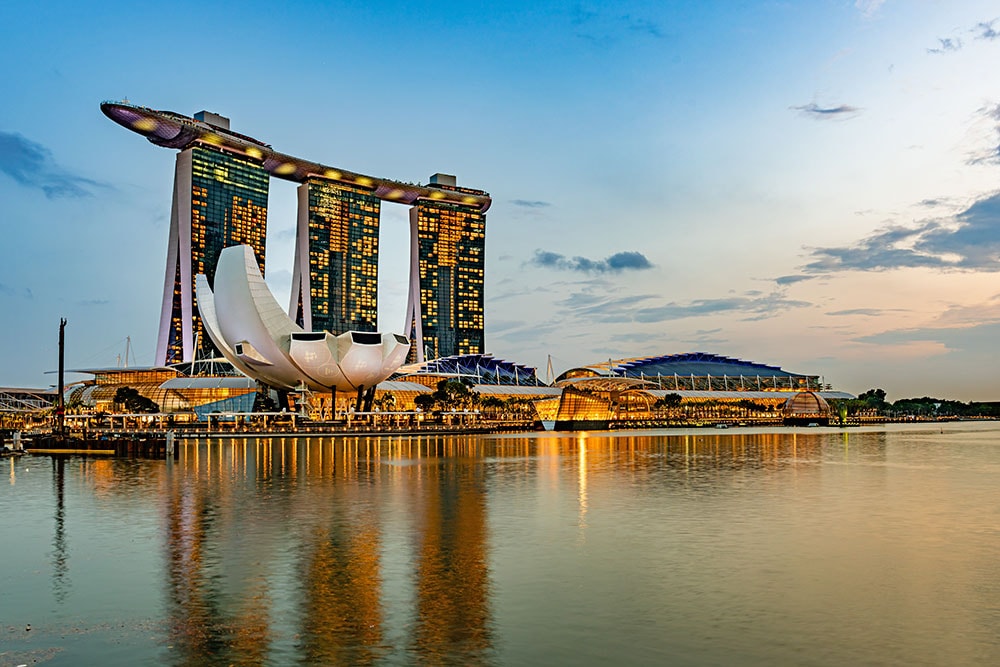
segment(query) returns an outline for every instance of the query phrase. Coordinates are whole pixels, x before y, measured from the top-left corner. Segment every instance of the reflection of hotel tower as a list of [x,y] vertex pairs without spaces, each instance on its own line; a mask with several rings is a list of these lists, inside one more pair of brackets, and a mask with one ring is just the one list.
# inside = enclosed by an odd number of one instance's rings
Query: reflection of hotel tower
[[[489,563],[489,535],[485,467],[467,462],[482,453],[472,438],[460,441],[399,444],[391,458],[441,459],[433,466],[405,466],[400,473],[385,473],[384,450],[369,450],[360,443],[234,440],[223,448],[205,444],[183,450],[176,472],[156,486],[163,499],[166,611],[176,664],[380,664],[396,642],[411,662],[427,664],[484,664],[494,642]],[[294,634],[297,659],[275,660],[283,632]],[[414,502],[391,507],[376,501],[387,498],[384,483],[394,492],[415,492]],[[392,538],[394,528],[404,527],[408,548]],[[289,586],[280,573],[292,574],[295,584]]]
[[462,656],[462,664],[482,664],[493,643],[492,618],[490,607],[489,537],[485,471],[482,466],[471,466],[461,463],[462,457],[474,452],[476,445],[470,438],[462,442],[452,440],[452,448],[435,452],[442,457],[440,463],[422,470],[420,483],[428,486],[413,509],[418,529],[414,532],[416,565],[416,619],[410,641],[412,650],[419,655],[429,656],[429,664],[451,664],[449,657]]
[[205,111],[190,117],[128,104],[107,102],[100,107],[109,118],[160,146],[181,150],[176,161],[165,283],[155,364],[189,361],[196,357],[195,340],[200,340],[201,354],[211,352],[211,343],[202,335],[194,291],[194,276],[203,272],[214,289],[214,269],[222,248],[245,243],[254,249],[263,275],[269,178],[273,176],[300,183],[290,316],[307,330],[376,331],[380,205],[383,200],[411,205],[411,263],[406,324],[416,360],[439,356],[484,352],[483,296],[485,213],[492,201],[485,191],[457,187],[454,176],[437,174],[424,186],[360,175],[275,152],[269,145],[229,130],[229,119]]

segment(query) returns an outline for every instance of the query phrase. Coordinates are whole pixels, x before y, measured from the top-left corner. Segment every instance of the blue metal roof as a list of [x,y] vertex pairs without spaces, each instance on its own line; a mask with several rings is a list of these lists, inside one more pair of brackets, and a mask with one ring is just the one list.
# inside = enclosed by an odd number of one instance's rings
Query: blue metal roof
[[779,367],[708,353],[695,352],[687,353],[655,356],[611,362],[612,373],[631,377],[680,376],[690,376],[703,377],[707,376],[786,377],[802,378],[810,376],[785,371]]
[[511,385],[518,386],[541,386],[545,384],[537,379],[535,368],[495,358],[489,354],[468,354],[466,355],[456,355],[429,360],[418,366],[405,367],[399,370],[403,373],[432,375],[455,375],[467,377],[477,384]]

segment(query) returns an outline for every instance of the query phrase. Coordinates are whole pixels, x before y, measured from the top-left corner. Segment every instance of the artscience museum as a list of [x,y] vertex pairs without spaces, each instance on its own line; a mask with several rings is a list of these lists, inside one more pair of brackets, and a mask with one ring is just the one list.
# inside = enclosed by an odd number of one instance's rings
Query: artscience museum
[[306,331],[291,320],[272,295],[261,274],[252,248],[247,245],[237,245],[222,249],[216,269],[213,291],[203,273],[196,277],[197,303],[206,333],[230,363],[251,378],[279,390],[339,391],[373,395],[375,386],[392,375],[404,362],[409,349],[409,341],[405,336],[389,333],[350,331],[336,335],[326,331]]

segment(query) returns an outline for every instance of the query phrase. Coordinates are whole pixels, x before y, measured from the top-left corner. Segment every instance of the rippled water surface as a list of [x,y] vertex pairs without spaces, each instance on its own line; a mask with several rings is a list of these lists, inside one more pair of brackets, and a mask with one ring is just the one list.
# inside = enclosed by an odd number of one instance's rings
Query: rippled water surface
[[0,664],[93,665],[562,664],[732,665],[1000,665],[1000,423],[955,424],[853,429],[747,429],[465,437],[230,440],[183,444],[179,462],[24,456],[0,464]]

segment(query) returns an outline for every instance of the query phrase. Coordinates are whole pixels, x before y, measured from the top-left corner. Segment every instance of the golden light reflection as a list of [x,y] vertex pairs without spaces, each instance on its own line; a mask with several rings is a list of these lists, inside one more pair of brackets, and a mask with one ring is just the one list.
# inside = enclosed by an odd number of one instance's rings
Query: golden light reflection
[[[600,501],[623,483],[663,485],[665,478],[695,488],[731,469],[808,471],[807,461],[820,459],[822,444],[832,437],[809,433],[790,435],[707,430],[675,435],[609,435],[604,433],[519,437],[378,437],[215,439],[182,445],[179,464],[156,482],[168,498],[163,504],[167,568],[165,574],[172,642],[179,648],[180,664],[196,664],[209,651],[219,664],[265,664],[277,638],[292,627],[304,664],[376,664],[386,659],[385,648],[400,643],[423,663],[436,664],[460,653],[467,664],[481,662],[494,643],[490,536],[491,514],[507,508],[488,506],[491,469],[486,460],[504,459],[535,487],[540,502],[572,500],[574,480],[577,485],[577,540],[593,539],[592,526],[613,509]],[[85,472],[92,485],[127,494],[129,466],[94,461]],[[416,597],[405,601],[414,615],[401,635],[392,616],[401,584]],[[271,564],[287,565],[294,584],[274,580]],[[291,615],[278,619],[270,609],[290,603]],[[393,498],[393,509],[385,510],[387,497]]]
[[132,127],[136,130],[142,132],[150,132],[156,129],[158,124],[153,118],[141,118],[132,123]]
[[[586,516],[588,507],[587,484],[587,440],[586,433],[581,433],[577,439],[578,451],[578,486],[579,508],[579,518],[578,525],[581,530],[586,528]],[[584,537],[581,531],[581,539]]]
[[296,164],[289,162],[285,162],[278,166],[274,169],[274,173],[281,175],[287,175],[296,172]]
[[[432,664],[441,664],[445,657],[460,651],[467,664],[478,664],[492,644],[490,601],[489,552],[486,494],[483,466],[459,466],[449,462],[450,455],[438,466],[424,466],[428,485],[433,485],[434,492],[427,494],[420,519],[417,572],[417,616],[412,641],[413,647]],[[482,441],[462,439],[455,443],[460,449],[481,451]],[[430,449],[438,451],[449,449],[448,442],[438,442]]]

